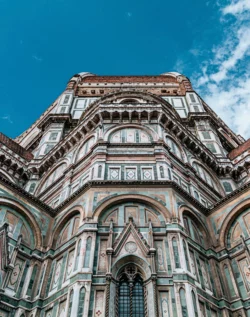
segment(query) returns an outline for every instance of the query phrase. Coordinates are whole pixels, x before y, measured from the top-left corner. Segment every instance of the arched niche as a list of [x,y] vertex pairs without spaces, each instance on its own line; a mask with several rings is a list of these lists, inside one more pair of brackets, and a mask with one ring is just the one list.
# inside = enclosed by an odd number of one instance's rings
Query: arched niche
[[172,153],[178,157],[181,160],[185,162],[187,162],[187,159],[185,151],[183,149],[183,145],[182,145],[170,135],[166,134],[164,138],[164,140],[166,143],[170,148]]
[[108,209],[119,204],[133,203],[135,204],[137,203],[147,205],[152,210],[156,211],[158,215],[162,215],[159,219],[160,221],[169,222],[170,220],[170,213],[168,209],[161,203],[151,197],[137,194],[123,194],[125,195],[120,195],[107,199],[96,208],[93,215],[92,216],[94,220],[98,222],[103,212],[105,213]]
[[242,242],[242,237],[246,238],[250,238],[250,207],[249,207],[244,210],[235,218],[230,227],[227,234],[226,239],[226,247],[229,248],[233,247]]
[[221,193],[224,193],[224,190],[221,185],[216,176],[210,172],[207,168],[200,164],[201,163],[197,161],[193,161],[192,164],[192,166],[196,171],[199,177],[202,179],[209,185],[216,190]]
[[39,249],[42,247],[42,239],[41,230],[36,220],[30,211],[24,207],[19,203],[12,201],[8,199],[2,198],[0,201],[0,226],[5,222],[9,224],[8,230],[11,237],[16,241],[18,237],[22,233],[22,243],[28,247],[32,249],[36,248]]
[[133,218],[135,225],[139,227],[148,226],[151,220],[152,226],[165,226],[166,221],[165,220],[161,213],[151,206],[149,204],[131,200],[111,206],[103,211],[98,220],[100,225],[110,225],[111,219],[114,225],[124,226],[124,224],[129,222],[129,218]]
[[[62,245],[67,241],[71,239],[76,234],[81,223],[81,219],[83,219],[84,213],[84,212],[81,206],[77,206],[73,207],[64,214],[60,219],[56,225],[53,230],[54,233],[51,239],[51,244],[53,249]],[[67,227],[69,230],[69,234],[65,240],[64,242],[64,237],[66,237],[66,233]],[[76,223],[76,218],[78,219]],[[64,236],[62,235],[65,234]]]
[[[136,91],[132,90],[134,91],[123,91],[113,92],[102,97],[97,100],[91,105],[91,109],[93,109],[99,105],[102,104],[117,103],[121,100],[132,99],[140,100],[142,102],[140,103],[160,104],[164,106],[165,106],[165,110],[175,117],[179,119],[180,119],[180,117],[177,112],[168,101],[167,101],[158,95],[148,92]],[[81,120],[82,121],[87,113],[82,114],[80,121]],[[89,107],[85,109],[87,111]]]
[[180,210],[181,220],[182,218],[182,223],[189,237],[197,243],[205,248],[207,248],[212,245],[213,242],[209,232],[207,229],[207,224],[203,223],[197,216],[195,212],[190,209],[190,208],[183,206]]
[[111,268],[112,276],[115,278],[113,279],[117,279],[120,274],[126,265],[133,264],[139,267],[143,280],[147,280],[151,278],[151,273],[152,273],[150,265],[146,260],[136,255],[124,255],[126,256],[122,256],[115,260],[113,264],[112,265],[112,270]]
[[[152,273],[150,265],[147,260],[140,257],[136,255],[127,255],[119,258],[115,260],[111,268],[112,279],[110,286],[110,291],[111,297],[109,302],[110,308],[110,316],[115,317],[115,311],[120,311],[119,303],[121,304],[120,292],[120,288],[126,292],[126,283],[128,289],[128,282],[131,289],[130,295],[133,297],[129,299],[130,303],[130,308],[131,310],[131,305],[135,312],[138,308],[133,306],[137,304],[137,302],[133,300],[134,293],[140,281],[141,295],[136,299],[144,303],[140,305],[144,307],[143,308],[137,316],[148,316],[155,317],[156,315],[155,308],[152,302],[155,298],[152,279]],[[116,305],[115,309],[111,309],[114,304],[114,297]]]
[[36,193],[40,193],[42,192],[51,185],[63,175],[63,173],[67,167],[67,162],[63,161],[65,162],[62,162],[51,170],[51,171],[44,176],[38,187],[36,191]]
[[247,215],[250,211],[250,199],[246,199],[240,203],[235,206],[227,215],[224,219],[219,229],[219,246],[222,247],[231,248],[242,242],[240,241],[240,235],[243,235],[245,239],[250,236],[250,226],[245,221],[250,221],[250,217]]
[[139,125],[135,124],[125,124],[127,125],[117,126],[113,127],[107,130],[104,136],[104,140],[109,142],[112,143],[150,143],[157,140],[158,136],[156,132],[149,127]]
[[95,142],[95,136],[93,135],[89,136],[88,137],[88,138],[84,140],[84,141],[79,147],[76,153],[75,161],[77,162],[78,161],[82,158],[87,154],[89,153],[91,149]]
[[109,137],[109,142],[112,143],[151,143],[152,141],[152,136],[148,134],[148,133],[141,129],[132,127],[128,127],[126,128],[122,128],[111,133]]

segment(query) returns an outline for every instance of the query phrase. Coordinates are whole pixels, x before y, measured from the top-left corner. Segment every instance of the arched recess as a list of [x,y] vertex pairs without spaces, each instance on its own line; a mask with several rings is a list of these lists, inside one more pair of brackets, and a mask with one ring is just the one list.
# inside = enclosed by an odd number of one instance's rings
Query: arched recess
[[43,191],[48,187],[54,183],[63,173],[67,167],[68,165],[68,161],[67,159],[63,159],[63,160],[50,170],[49,172],[44,175],[37,188],[35,192],[35,194],[39,194]]
[[[183,145],[175,138],[171,135],[170,134],[165,134],[164,139],[164,140],[171,149],[171,151],[185,163],[187,163],[188,162],[186,153],[184,149],[183,150]],[[175,150],[175,145],[180,153],[180,155],[177,154]],[[172,145],[171,143],[172,140]]]
[[[127,129],[138,129],[136,130],[144,131],[149,137],[149,142],[156,141],[158,140],[158,136],[156,132],[152,129],[149,127],[139,125],[135,124],[126,124],[122,125],[119,125],[111,128],[107,130],[104,136],[104,140],[106,141],[110,141],[112,136],[117,132],[121,130],[121,131]],[[118,142],[116,143],[120,143],[122,142]],[[134,143],[136,143],[135,141]]]
[[[246,212],[250,207],[250,199],[246,199],[240,203],[235,206],[227,215],[223,221],[220,228],[219,233],[219,237],[218,242],[219,240],[219,245],[221,248],[228,247],[230,246],[227,244],[228,236],[230,230],[237,220],[237,218]],[[239,240],[236,244],[241,243],[240,238]],[[250,228],[249,228],[248,232],[250,237]],[[244,231],[243,234],[245,236]]]
[[[189,231],[191,228],[188,231],[187,227],[186,229],[187,225],[185,220],[185,216],[191,219],[191,220],[194,224],[197,230],[198,228],[198,233],[202,235],[203,239],[204,242],[203,247],[207,248],[211,246],[216,242],[212,240],[214,239],[213,238],[210,234],[206,224],[201,220],[203,219],[198,218],[196,213],[193,210],[186,206],[182,206],[179,211],[180,217],[183,225],[187,231],[187,232],[190,236],[192,238]],[[194,239],[198,244],[200,242],[198,241],[197,241]],[[194,233],[194,237],[196,234],[197,233]],[[199,241],[202,242],[202,240]]]
[[25,219],[29,225],[34,235],[35,245],[33,246],[37,249],[41,249],[43,243],[41,230],[35,218],[32,214],[32,212],[18,202],[17,202],[13,200],[4,198],[0,198],[0,205],[8,207],[12,209],[22,216]]
[[[82,157],[89,153],[89,152],[91,148],[95,143],[96,141],[96,137],[95,133],[92,133],[89,135],[79,144],[74,153],[73,162],[75,162],[75,163],[81,159],[81,157]],[[81,154],[82,150],[83,152],[81,156]]]
[[51,242],[50,243],[52,248],[55,249],[57,246],[58,237],[59,237],[66,224],[74,217],[78,215],[79,215],[79,227],[81,224],[81,222],[85,215],[84,211],[82,207],[83,206],[74,206],[65,213],[60,219],[56,225],[53,230],[54,233],[51,238]]
[[93,218],[97,222],[102,212],[113,206],[124,203],[129,202],[136,202],[145,204],[145,203],[152,207],[163,216],[166,222],[169,222],[171,217],[169,210],[162,204],[154,199],[150,197],[138,194],[123,194],[125,195],[121,195],[109,198],[99,205],[94,212],[93,215],[88,215],[88,216]]
[[137,255],[134,255],[130,254],[132,255],[124,255],[117,258],[112,265],[111,271],[112,273],[112,275],[116,280],[123,268],[129,264],[133,264],[137,266],[142,270],[140,271],[144,274],[142,276],[144,280],[147,280],[151,278],[151,269],[150,265],[146,260],[141,257]]
[[[154,307],[151,302],[157,298],[153,298],[154,294],[153,288],[151,267],[147,261],[137,255],[127,255],[119,257],[113,264],[111,270],[112,276],[113,278],[110,285],[110,293],[115,295],[115,301],[116,305],[115,310],[122,314],[126,310],[126,317],[129,309],[131,316],[133,311],[136,316],[149,316],[147,315],[155,316]],[[113,298],[109,302],[110,306],[114,304]]]
[[148,204],[132,200],[127,202],[119,203],[103,210],[98,220],[99,225],[105,225],[109,226],[112,219],[114,225],[123,226],[124,224],[129,222],[129,218],[132,217],[134,222],[136,226],[141,227],[148,226],[150,221],[154,227],[165,226],[166,221],[162,214],[158,212],[155,208]]
[[220,194],[224,195],[224,190],[221,184],[215,175],[203,164],[196,160],[191,160],[191,162],[190,162],[192,166],[196,171],[199,177],[200,177],[209,185],[213,188],[217,190]]
[[170,103],[165,100],[159,96],[148,92],[134,91],[121,91],[117,92],[113,92],[109,94],[107,94],[101,98],[97,100],[86,108],[80,119],[81,121],[85,118],[87,110],[91,108],[91,111],[96,107],[101,104],[107,103],[105,104],[107,104],[115,102],[121,99],[121,98],[128,99],[141,99],[149,103],[154,104],[160,104],[164,106],[164,109],[177,119],[181,120],[179,115],[177,112]]

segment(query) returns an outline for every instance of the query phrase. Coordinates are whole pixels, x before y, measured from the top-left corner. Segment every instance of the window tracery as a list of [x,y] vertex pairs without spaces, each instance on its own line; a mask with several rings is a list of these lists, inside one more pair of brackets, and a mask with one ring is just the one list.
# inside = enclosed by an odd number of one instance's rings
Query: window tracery
[[127,265],[124,269],[119,278],[118,291],[118,307],[119,317],[145,317],[144,289],[143,280],[140,272],[136,266],[132,265]]

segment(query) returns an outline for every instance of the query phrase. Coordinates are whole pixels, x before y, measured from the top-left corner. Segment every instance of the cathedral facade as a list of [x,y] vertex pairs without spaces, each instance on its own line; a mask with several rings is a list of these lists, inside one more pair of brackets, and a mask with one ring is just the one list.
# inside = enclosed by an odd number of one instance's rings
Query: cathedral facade
[[178,73],[170,73],[154,76],[100,76],[89,73],[80,73],[73,76],[62,93],[30,128],[14,140],[0,133],[0,317],[215,317],[250,317],[250,141],[234,133],[212,110],[194,90],[188,78]]

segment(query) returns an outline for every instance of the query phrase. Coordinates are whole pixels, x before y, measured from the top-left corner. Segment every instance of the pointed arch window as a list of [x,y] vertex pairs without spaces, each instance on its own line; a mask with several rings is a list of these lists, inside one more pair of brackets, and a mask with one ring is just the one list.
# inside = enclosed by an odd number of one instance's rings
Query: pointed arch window
[[78,310],[77,317],[82,317],[83,315],[84,309],[85,293],[85,289],[83,286],[80,290],[79,295],[79,299]]
[[102,176],[102,165],[99,165],[98,168],[98,178],[101,178]]
[[40,270],[40,279],[38,284],[36,296],[38,296],[40,293],[42,283],[45,273],[45,263]]
[[25,293],[29,296],[32,296],[32,292],[35,279],[36,279],[37,271],[38,266],[36,264],[33,268],[33,269],[30,281],[28,287],[27,293]]
[[194,309],[195,317],[199,317],[197,305],[196,301],[196,297],[194,291],[190,292],[192,293],[192,297],[193,305]]
[[188,254],[186,242],[187,241],[183,240],[183,245],[185,258],[186,262],[187,270],[190,271],[190,267]]
[[228,265],[225,264],[224,267],[224,271],[227,284],[229,291],[230,297],[232,297],[236,296],[235,290],[234,287],[230,273]]
[[179,147],[171,138],[167,137],[166,138],[166,142],[168,146],[169,146],[171,150],[178,158],[182,160],[183,158],[180,150]]
[[77,252],[75,261],[75,265],[74,270],[77,270],[80,256],[81,244],[81,238],[78,243],[77,250]]
[[90,255],[91,251],[92,239],[93,238],[89,237],[87,239],[86,245],[86,249],[84,261],[84,268],[89,268],[90,264]]
[[120,276],[118,288],[118,307],[119,317],[145,317],[144,289],[143,280],[140,273],[135,266],[128,265],[124,270]]
[[174,237],[172,240],[173,253],[174,253],[175,268],[179,268],[181,267],[180,264],[179,252],[178,248],[177,239]]
[[92,137],[86,141],[80,149],[79,154],[78,152],[77,160],[79,160],[83,157],[89,152],[91,148],[94,144],[95,143],[95,139],[96,138]]
[[200,165],[195,162],[192,164],[193,168],[197,171],[198,176],[204,180],[205,182],[216,190],[218,190],[218,188],[212,176]]
[[187,305],[186,300],[186,296],[185,291],[182,287],[179,292],[180,300],[181,305],[182,317],[188,317]]
[[72,308],[73,298],[74,292],[75,291],[71,290],[69,300],[69,305],[68,312],[67,316],[70,317],[71,315]]
[[78,229],[80,220],[80,218],[77,214],[77,216],[75,216],[68,221],[62,229],[58,240],[57,245],[58,246],[66,242],[72,238],[76,233]]
[[165,177],[164,168],[163,166],[160,166],[160,177],[163,178]]
[[40,191],[41,192],[51,185],[63,175],[64,170],[66,169],[67,165],[68,164],[64,163],[60,165],[49,175],[44,183],[41,188]]

